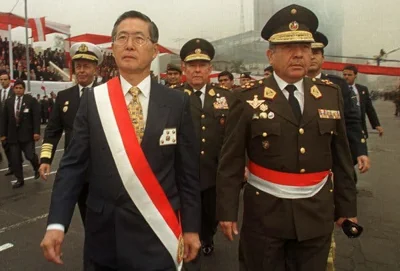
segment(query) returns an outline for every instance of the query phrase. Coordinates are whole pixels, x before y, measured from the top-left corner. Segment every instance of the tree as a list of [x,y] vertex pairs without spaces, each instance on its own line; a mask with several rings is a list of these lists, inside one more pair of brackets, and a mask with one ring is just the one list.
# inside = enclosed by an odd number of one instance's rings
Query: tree
[[62,50],[64,50],[64,37],[61,35],[55,35],[53,41],[53,49]]
[[234,73],[241,73],[246,70],[246,69],[243,63],[245,61],[241,60],[233,60],[235,61],[231,61],[231,72]]

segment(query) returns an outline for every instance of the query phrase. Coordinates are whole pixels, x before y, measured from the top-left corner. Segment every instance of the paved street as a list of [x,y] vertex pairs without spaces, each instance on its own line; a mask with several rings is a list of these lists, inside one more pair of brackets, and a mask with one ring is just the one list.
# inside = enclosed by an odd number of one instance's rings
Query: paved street
[[[376,132],[371,131],[369,142],[370,154],[373,168],[366,174],[359,177],[359,222],[366,228],[361,238],[354,240],[347,239],[341,231],[336,231],[337,247],[337,259],[336,266],[338,271],[351,270],[374,270],[385,271],[400,270],[400,209],[397,209],[400,204],[400,184],[399,180],[400,170],[400,145],[397,141],[400,137],[400,119],[393,116],[394,106],[392,102],[376,101],[375,105],[382,124],[385,130],[384,138],[379,138]],[[76,213],[63,248],[64,266],[58,267],[45,261],[40,250],[39,245],[45,230],[48,209],[54,174],[51,175],[48,182],[33,179],[33,171],[30,165],[24,167],[25,176],[28,180],[23,188],[15,190],[11,189],[10,181],[16,178],[12,176],[4,177],[7,165],[3,162],[0,166],[0,270],[30,270],[69,270],[73,271],[81,270],[82,248],[83,233],[78,210]],[[205,259],[203,263],[203,270],[234,270],[238,270],[237,257],[237,242],[229,243],[219,233],[216,239],[216,246],[214,255]],[[59,144],[54,165],[57,165],[63,153],[63,141]],[[54,166],[51,170],[55,171],[58,167]]]

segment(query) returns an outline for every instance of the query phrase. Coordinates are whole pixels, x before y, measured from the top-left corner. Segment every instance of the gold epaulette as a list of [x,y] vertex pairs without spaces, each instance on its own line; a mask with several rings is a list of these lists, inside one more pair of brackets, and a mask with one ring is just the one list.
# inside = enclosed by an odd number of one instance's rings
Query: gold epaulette
[[263,86],[264,84],[264,80],[260,79],[262,80],[252,80],[243,85],[240,86],[243,92],[244,91],[245,91],[256,88],[260,86]]

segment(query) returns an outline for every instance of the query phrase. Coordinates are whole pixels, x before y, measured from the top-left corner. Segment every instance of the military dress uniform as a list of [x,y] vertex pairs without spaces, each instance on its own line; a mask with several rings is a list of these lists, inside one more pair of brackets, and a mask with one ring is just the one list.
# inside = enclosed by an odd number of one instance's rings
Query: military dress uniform
[[[356,217],[356,193],[350,152],[346,135],[343,111],[343,100],[338,86],[316,79],[304,78],[293,84],[288,84],[275,73],[273,75],[250,85],[236,95],[237,99],[233,102],[227,122],[226,135],[221,152],[217,181],[217,220],[230,222],[238,221],[239,197],[247,152],[249,172],[248,184],[245,188],[243,199],[244,203],[243,222],[240,238],[240,249],[242,253],[244,268],[250,271],[267,270],[280,270],[320,271],[325,269],[329,250],[334,220],[343,217]],[[306,8],[296,5],[291,5],[277,12],[264,27],[262,37],[275,44],[313,42],[312,35],[318,25],[318,21],[314,14]],[[298,112],[293,105],[293,94],[296,89],[304,96],[303,109],[298,102]]]
[[[48,124],[46,128],[42,145],[40,159],[40,163],[52,164],[57,146],[63,132],[65,132],[64,150],[67,149],[72,137],[74,120],[79,107],[81,97],[85,89],[97,86],[95,81],[85,88],[83,86],[77,85],[59,92],[57,96],[51,112]],[[94,61],[101,64],[102,58],[101,50],[96,45],[84,42],[86,43],[76,43],[71,48],[71,54],[72,60],[83,59]],[[78,200],[78,204],[83,222],[85,221],[86,207],[86,201],[88,190],[88,184],[86,184],[83,189]]]

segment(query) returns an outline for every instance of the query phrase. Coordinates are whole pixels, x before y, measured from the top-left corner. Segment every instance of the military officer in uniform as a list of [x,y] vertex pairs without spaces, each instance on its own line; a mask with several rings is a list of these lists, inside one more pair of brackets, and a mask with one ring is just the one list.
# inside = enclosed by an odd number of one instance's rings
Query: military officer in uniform
[[[344,79],[334,75],[322,73],[322,65],[324,61],[324,49],[328,44],[328,38],[322,33],[317,31],[313,35],[315,42],[311,44],[312,50],[311,66],[308,70],[308,76],[312,78],[318,78],[324,80],[330,85],[330,81],[340,87],[344,102],[344,115],[346,127],[346,131],[354,164],[358,164],[358,167],[361,173],[365,173],[369,169],[370,165],[365,137],[362,131],[360,114],[356,104],[352,99],[352,94],[349,89],[345,80]],[[334,261],[335,249],[336,245],[332,234],[332,241],[328,259],[327,270],[334,270]]]
[[[243,265],[248,271],[275,270],[321,271],[326,268],[334,220],[339,226],[347,219],[356,222],[357,213],[356,194],[350,150],[346,136],[342,96],[338,87],[320,80],[305,77],[311,61],[311,45],[314,41],[312,35],[318,27],[318,20],[313,12],[302,6],[292,5],[284,8],[271,17],[262,30],[261,36],[270,42],[270,49],[266,52],[270,62],[274,69],[273,75],[248,85],[237,96],[231,107],[229,116],[227,120],[226,135],[221,152],[217,181],[217,218],[225,235],[231,240],[238,233],[237,224],[240,190],[243,177],[242,170],[248,155],[249,178],[243,195],[244,205],[243,222],[240,238],[240,246],[243,256]],[[333,187],[333,174],[336,180]]]
[[[65,138],[64,149],[67,148],[72,136],[72,129],[75,116],[79,107],[80,99],[85,89],[96,86],[95,78],[97,66],[102,62],[103,55],[99,47],[91,43],[85,42],[76,43],[71,47],[70,51],[77,83],[75,86],[59,92],[56,98],[45,133],[41,151],[40,160],[41,163],[39,171],[42,178],[46,180],[49,173],[51,165],[57,145],[61,137],[63,132],[65,132]],[[78,203],[83,223],[86,211],[87,184],[82,191]]]
[[215,54],[215,50],[211,43],[203,39],[196,38],[187,42],[182,48],[180,52],[180,56],[182,61],[182,67],[188,81],[183,86],[179,88],[190,96],[192,117],[200,147],[200,182],[202,191],[201,195],[202,199],[202,227],[200,236],[202,244],[202,251],[204,255],[212,255],[214,248],[213,238],[218,224],[215,217],[216,190],[216,179],[219,156],[225,130],[225,122],[229,112],[229,107],[232,93],[229,90],[221,88],[214,84],[207,83],[212,70],[211,62]]
[[168,64],[166,73],[167,75],[167,81],[166,86],[172,88],[183,85],[181,81],[182,79],[182,71],[180,67],[176,65],[172,64]]
[[246,84],[247,83],[252,80],[250,73],[251,72],[243,72],[245,73],[241,73],[239,78],[240,82],[240,84],[241,86]]

